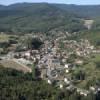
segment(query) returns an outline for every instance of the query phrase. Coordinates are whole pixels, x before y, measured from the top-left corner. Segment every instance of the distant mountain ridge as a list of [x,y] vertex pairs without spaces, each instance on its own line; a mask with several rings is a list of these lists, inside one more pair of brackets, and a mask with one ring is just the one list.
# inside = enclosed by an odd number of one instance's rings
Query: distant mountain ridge
[[5,6],[2,8],[0,8],[0,31],[4,31],[21,32],[31,32],[36,31],[45,32],[53,29],[57,29],[73,31],[77,31],[83,28],[81,21],[77,16],[77,15],[71,13],[57,7],[53,4],[43,3],[22,3],[18,4],[15,4],[7,6]]
[[54,4],[55,6],[66,11],[74,13],[81,16],[82,17],[92,18],[96,17],[100,17],[100,5],[76,5],[72,4],[70,5],[66,4],[68,5],[64,4]]
[[42,3],[15,3],[17,4],[12,4],[7,6],[1,5],[0,4],[0,9],[7,9],[5,10],[10,9],[16,9],[24,7],[25,9],[25,7],[34,6],[47,5],[51,5],[66,11],[77,14],[77,15],[81,15],[83,17],[95,17],[100,16],[100,5],[82,5],[68,4],[56,4]]
[[76,5],[58,4],[40,3],[16,3],[18,4],[7,5],[9,6],[0,5],[0,31],[8,31],[17,33],[18,32],[35,32],[33,31],[40,32],[45,32],[56,29],[58,30],[74,32],[79,31],[84,29],[83,23],[81,19],[91,19],[96,17],[100,17],[100,6],[98,5],[90,5],[92,6],[85,5],[87,6]]

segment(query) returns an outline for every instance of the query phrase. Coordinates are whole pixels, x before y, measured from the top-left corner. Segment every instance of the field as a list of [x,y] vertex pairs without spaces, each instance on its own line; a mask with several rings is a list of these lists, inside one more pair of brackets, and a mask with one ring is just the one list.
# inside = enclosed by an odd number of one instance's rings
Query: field
[[9,39],[9,35],[4,34],[0,34],[0,42],[8,42]]
[[14,35],[10,35],[3,33],[1,33],[0,36],[0,42],[7,42],[11,39],[15,39],[19,36]]
[[0,61],[0,63],[3,67],[8,68],[17,69],[15,70],[21,71],[25,73],[27,72],[31,72],[31,68],[28,67],[16,62],[17,61],[11,60],[4,60]]

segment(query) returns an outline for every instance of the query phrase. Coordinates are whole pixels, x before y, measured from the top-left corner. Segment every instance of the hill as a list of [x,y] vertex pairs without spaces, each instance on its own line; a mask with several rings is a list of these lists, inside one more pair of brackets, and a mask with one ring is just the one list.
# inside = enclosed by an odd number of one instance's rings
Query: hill
[[7,6],[0,7],[0,31],[4,31],[17,32],[31,32],[36,31],[45,32],[54,29],[66,30],[71,31],[78,31],[84,28],[82,22],[77,16],[71,13],[65,11],[57,7],[52,4],[42,3],[23,3],[19,4],[15,4]]
[[[100,5],[73,5],[59,4],[54,4],[55,6],[59,8],[68,12],[70,12],[79,16],[80,18],[85,19],[85,24],[84,25],[89,29],[91,29],[87,31],[83,31],[83,30],[77,34],[78,39],[83,38],[90,40],[94,45],[99,46],[100,46]],[[75,38],[76,40],[76,37]]]
[[63,10],[74,13],[80,16],[80,17],[91,18],[100,17],[100,5],[78,5],[70,4],[72,5],[60,4],[54,4],[55,6]]
[[0,10],[3,10],[5,7],[6,6],[0,5]]
[[[91,19],[95,20],[98,16],[99,19],[100,15],[99,10],[100,12],[100,6],[98,5],[73,5],[61,4],[57,4],[39,3],[16,3],[18,4],[14,4],[7,6],[0,5],[0,32],[11,32],[15,33],[22,32],[26,33],[29,32],[45,32],[53,30],[67,31],[72,32],[76,32],[84,29],[83,21],[79,19]],[[98,26],[99,28],[99,25]]]

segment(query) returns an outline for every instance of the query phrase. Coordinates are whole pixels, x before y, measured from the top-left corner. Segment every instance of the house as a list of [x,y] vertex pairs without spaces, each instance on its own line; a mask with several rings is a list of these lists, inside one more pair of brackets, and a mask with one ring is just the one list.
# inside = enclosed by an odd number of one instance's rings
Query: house
[[21,59],[15,59],[22,64],[27,65],[29,64],[30,65],[34,64],[30,61],[23,58],[19,58]]
[[65,88],[70,91],[74,91],[76,89],[73,85],[69,85],[69,86]]
[[89,91],[78,88],[77,89],[77,93],[79,93],[81,95],[86,97],[89,93]]
[[52,83],[50,79],[47,80],[48,84],[52,84]]
[[62,62],[65,63],[66,63],[66,59],[62,59]]
[[58,76],[57,70],[51,70],[50,72],[50,76],[53,78],[57,78]]
[[36,55],[35,55],[38,60],[40,60],[41,56],[38,54]]
[[83,61],[81,60],[76,60],[75,63],[79,65],[83,64]]
[[29,58],[30,58],[31,55],[29,51],[27,51],[26,53],[25,51],[25,56]]
[[63,84],[61,84],[59,86],[61,90],[63,88]]
[[88,94],[84,92],[81,91],[80,94],[81,95],[86,97]]
[[95,91],[95,87],[91,86],[90,89],[91,91]]
[[48,59],[47,63],[48,65],[51,69],[60,68],[61,67],[60,62],[58,59]]
[[66,78],[64,78],[64,82],[67,84],[70,84],[70,81]]
[[65,67],[63,67],[68,69],[69,68],[69,64],[65,64]]
[[68,73],[69,73],[69,69],[66,69],[65,72]]

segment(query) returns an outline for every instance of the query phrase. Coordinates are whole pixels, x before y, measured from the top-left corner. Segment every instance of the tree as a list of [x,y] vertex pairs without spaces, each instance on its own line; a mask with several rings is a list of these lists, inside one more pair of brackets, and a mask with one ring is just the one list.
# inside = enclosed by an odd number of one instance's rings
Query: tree
[[35,38],[32,36],[25,36],[21,41],[22,46],[23,45],[28,49],[39,49],[43,43],[39,38]]
[[35,67],[33,63],[32,68],[32,78],[35,79]]
[[81,70],[78,70],[74,72],[73,75],[75,79],[80,80],[84,80],[85,78],[85,72]]
[[98,62],[95,62],[97,68],[100,68],[100,61],[96,61]]

